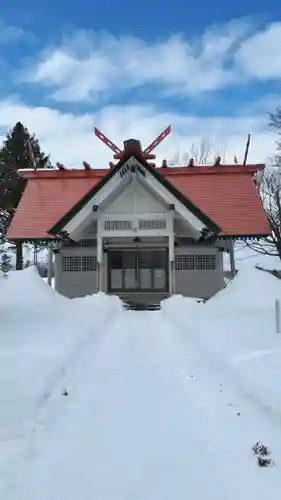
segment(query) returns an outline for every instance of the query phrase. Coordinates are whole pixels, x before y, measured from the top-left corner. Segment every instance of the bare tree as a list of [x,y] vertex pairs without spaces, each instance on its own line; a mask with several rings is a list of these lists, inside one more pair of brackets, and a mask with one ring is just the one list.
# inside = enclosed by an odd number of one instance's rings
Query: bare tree
[[204,137],[199,145],[195,145],[194,143],[191,145],[190,152],[185,154],[184,157],[185,162],[187,163],[190,158],[194,158],[194,163],[198,165],[207,164],[208,160],[212,154],[212,150],[210,142],[208,137]]
[[246,241],[246,246],[259,253],[264,255],[277,256],[281,259],[281,171],[279,167],[268,167],[263,173],[263,175],[257,173],[256,181],[257,187],[269,224],[272,233],[267,237],[264,237],[256,240]]
[[270,120],[269,125],[277,134],[277,139],[276,143],[277,151],[276,155],[272,159],[272,166],[266,168],[264,172],[259,172],[256,176],[256,183],[268,220],[271,232],[270,236],[259,240],[246,242],[246,245],[253,250],[264,255],[277,256],[281,259],[281,154],[281,109],[278,108],[274,113],[270,113]]
[[220,157],[224,161],[226,153],[226,146],[225,146],[215,153],[214,152],[211,146],[211,142],[207,136],[202,138],[201,142],[197,145],[193,143],[190,148],[190,151],[183,154],[181,157],[178,151],[169,163],[171,166],[176,165],[184,164],[188,164],[189,160],[193,159],[195,165],[202,165],[211,164],[215,162],[216,158]]
[[277,108],[275,112],[271,113],[270,114],[270,120],[269,124],[271,128],[272,129],[276,132],[277,136],[276,144],[276,148],[277,150],[274,158],[275,162],[275,165],[280,167],[281,165],[281,108]]

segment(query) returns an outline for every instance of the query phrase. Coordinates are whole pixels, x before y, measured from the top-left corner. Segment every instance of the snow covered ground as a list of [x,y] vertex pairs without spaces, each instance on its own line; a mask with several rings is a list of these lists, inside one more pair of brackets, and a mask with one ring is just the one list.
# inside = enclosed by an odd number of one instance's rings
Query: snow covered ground
[[[57,385],[79,359],[87,345],[103,328],[103,324],[109,322],[121,307],[119,300],[115,297],[104,298],[103,294],[70,301],[57,294],[40,278],[35,268],[29,268],[20,272],[10,272],[8,278],[1,277],[0,282],[0,442],[0,464],[2,460],[6,461],[10,448],[21,443],[26,433],[32,429],[41,411],[47,403]],[[4,483],[0,465],[0,486]]]
[[[231,284],[206,304],[179,297],[169,298],[158,312],[137,312],[123,311],[119,299],[102,295],[70,300],[58,296],[31,268],[0,280],[0,498],[7,500],[140,500],[201,499],[232,500],[252,500],[259,496],[274,500],[280,497],[281,476],[281,334],[275,333],[274,300],[281,297],[281,282],[267,273],[253,269],[247,260],[240,263],[240,272]],[[251,447],[259,440],[269,447],[274,464],[264,468],[258,466]]]

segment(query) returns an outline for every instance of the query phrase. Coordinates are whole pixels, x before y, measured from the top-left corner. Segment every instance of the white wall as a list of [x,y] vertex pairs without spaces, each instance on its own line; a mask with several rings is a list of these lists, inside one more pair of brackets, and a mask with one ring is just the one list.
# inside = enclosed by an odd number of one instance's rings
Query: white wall
[[60,249],[60,253],[55,254],[55,287],[58,292],[70,298],[81,297],[89,294],[93,294],[97,292],[97,274],[95,271],[89,272],[83,272],[63,271],[62,260],[64,256],[96,256],[96,248],[75,248],[68,247]]
[[177,247],[175,250],[175,255],[215,255],[216,259],[216,270],[180,270],[175,272],[175,280],[176,294],[181,294],[185,296],[203,298],[208,298],[224,287],[223,264],[223,253],[212,246],[190,246],[186,247]]
[[137,181],[133,181],[123,192],[119,197],[115,200],[104,210],[104,214],[110,214],[133,213],[165,213],[166,211],[162,203],[155,198],[144,186]]

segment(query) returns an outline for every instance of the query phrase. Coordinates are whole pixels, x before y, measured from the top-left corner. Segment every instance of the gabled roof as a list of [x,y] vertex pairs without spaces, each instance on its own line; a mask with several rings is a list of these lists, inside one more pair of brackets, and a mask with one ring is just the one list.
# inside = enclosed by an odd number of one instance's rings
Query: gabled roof
[[71,209],[71,207],[105,176],[105,170],[97,170],[89,172],[85,171],[58,171],[48,170],[35,172],[31,171],[22,172],[21,175],[28,180],[24,193],[15,214],[8,231],[7,238],[11,240],[20,239],[24,240],[41,239],[49,239],[53,237],[47,232],[52,226]]
[[[246,237],[263,236],[270,234],[270,228],[253,180],[253,174],[259,170],[263,169],[265,165],[253,165],[244,167],[237,165],[233,166],[219,166],[160,168],[155,170],[157,176],[161,176],[183,196],[217,225],[220,229],[220,236]],[[9,229],[7,237],[11,240],[49,239],[53,237],[47,232],[75,206],[112,171],[108,169],[88,171],[82,170],[71,170],[59,171],[47,170],[38,172],[26,171],[21,174],[28,179],[27,185],[20,203]]]
[[54,235],[64,228],[64,227],[94,196],[121,168],[132,156],[161,184],[172,194],[192,213],[209,228],[216,233],[220,232],[220,227],[209,217],[207,213],[203,212],[197,205],[190,201],[188,197],[178,190],[176,186],[169,182],[169,178],[162,175],[159,170],[154,168],[144,159],[142,155],[135,151],[133,155],[129,150],[123,155],[121,160],[116,164],[114,168],[110,169],[104,177],[88,191],[88,193],[77,202],[61,219],[57,221],[55,225],[49,228],[49,232]]
[[[169,180],[181,193],[188,196],[191,202],[195,203],[201,210],[208,214],[211,219],[221,228],[221,235],[241,237],[268,236],[271,232],[270,227],[254,182],[253,175],[259,170],[263,169],[264,165],[250,165],[246,167],[236,165],[234,166],[208,167],[196,167],[193,169],[166,169]],[[167,175],[164,171],[163,175]]]

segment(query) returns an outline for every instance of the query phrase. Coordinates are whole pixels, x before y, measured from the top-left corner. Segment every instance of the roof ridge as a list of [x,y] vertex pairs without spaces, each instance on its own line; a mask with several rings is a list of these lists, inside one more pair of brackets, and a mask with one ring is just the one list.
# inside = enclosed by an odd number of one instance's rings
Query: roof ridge
[[224,174],[228,173],[241,174],[247,174],[254,173],[261,170],[265,169],[265,164],[255,164],[245,166],[239,165],[231,165],[209,166],[210,165],[187,167],[177,167],[161,168],[160,171],[162,171],[164,175],[182,175],[183,173],[189,175],[195,175]]
[[[184,175],[206,175],[235,174],[251,174],[264,169],[266,164],[251,164],[246,166],[240,165],[222,165],[218,166],[208,165],[188,167],[189,166],[171,167],[158,167],[154,170],[166,177]],[[98,169],[90,169],[92,170],[78,169],[67,169],[63,170],[47,169],[35,171],[29,169],[17,171],[24,179],[53,179],[80,178],[101,178],[109,173],[110,168]]]

